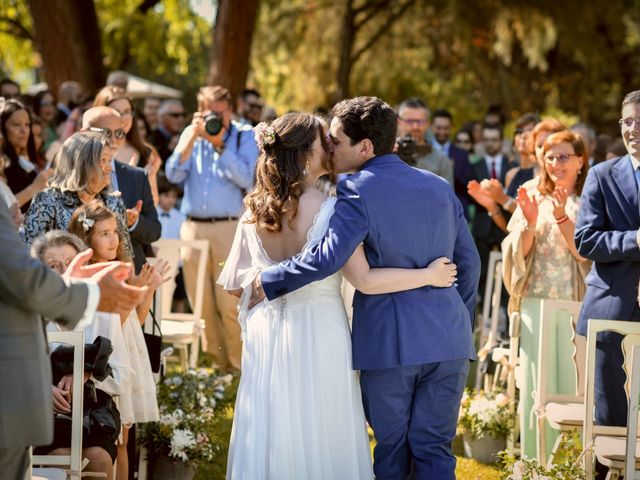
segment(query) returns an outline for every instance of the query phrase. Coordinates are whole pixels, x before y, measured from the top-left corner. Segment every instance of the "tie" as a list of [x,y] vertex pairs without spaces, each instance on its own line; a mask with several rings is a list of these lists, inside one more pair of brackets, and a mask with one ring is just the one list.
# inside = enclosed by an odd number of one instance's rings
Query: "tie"
[[497,178],[496,169],[496,162],[495,158],[492,158],[491,161],[491,177],[492,179],[496,179]]
[[640,167],[639,167],[634,170],[637,186],[640,190]]
[[163,212],[159,214],[161,215],[159,216],[164,217],[168,217],[166,218],[170,217],[169,213]]

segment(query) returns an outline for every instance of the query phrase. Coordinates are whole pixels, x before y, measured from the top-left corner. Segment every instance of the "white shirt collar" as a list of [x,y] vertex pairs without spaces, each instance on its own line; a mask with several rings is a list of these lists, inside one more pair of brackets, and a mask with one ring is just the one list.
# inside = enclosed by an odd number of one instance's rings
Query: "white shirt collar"
[[640,167],[640,160],[636,159],[634,156],[629,154],[634,172]]

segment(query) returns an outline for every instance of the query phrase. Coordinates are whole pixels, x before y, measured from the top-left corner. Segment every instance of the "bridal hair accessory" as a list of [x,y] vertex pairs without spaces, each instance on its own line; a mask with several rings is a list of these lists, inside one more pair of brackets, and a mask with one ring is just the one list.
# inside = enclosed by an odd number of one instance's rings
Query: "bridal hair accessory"
[[260,149],[264,151],[266,145],[273,145],[276,140],[276,133],[273,127],[268,125],[264,122],[260,122],[254,129],[255,139]]
[[93,219],[91,219],[87,218],[86,213],[87,212],[81,212],[78,218],[78,219],[82,225],[84,231],[87,232],[92,228],[95,222]]

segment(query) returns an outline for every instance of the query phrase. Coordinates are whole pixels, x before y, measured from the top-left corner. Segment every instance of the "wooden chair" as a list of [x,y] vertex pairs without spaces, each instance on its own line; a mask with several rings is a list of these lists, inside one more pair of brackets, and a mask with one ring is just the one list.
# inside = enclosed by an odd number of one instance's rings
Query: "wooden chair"
[[[567,431],[582,428],[584,415],[585,363],[586,355],[586,339],[576,334],[575,330],[581,307],[581,302],[555,300],[543,300],[541,308],[538,351],[537,389],[535,393],[537,402],[535,411],[537,415],[538,428],[536,434],[537,457],[541,465],[546,464],[547,441],[546,437],[547,429],[547,423],[556,430]],[[574,390],[572,394],[550,393],[549,377],[550,369],[557,365],[571,370],[570,374],[574,379]],[[551,342],[551,332],[559,327],[563,320],[569,323],[573,347],[570,358],[560,357]],[[550,464],[559,445],[560,437],[558,437],[554,445],[549,460]]]
[[171,269],[170,276],[175,279],[185,249],[197,250],[199,254],[197,269],[195,296],[190,299],[192,313],[182,313],[172,312],[172,300],[176,285],[174,280],[165,283],[162,287],[162,306],[159,321],[163,337],[163,341],[174,345],[178,351],[181,366],[186,371],[188,367],[196,369],[200,343],[205,341],[204,332],[204,321],[202,317],[204,287],[207,263],[209,259],[209,242],[205,240],[198,240],[188,241],[172,239],[161,239],[153,244],[156,257],[164,259],[170,263]]
[[[609,468],[609,473],[606,480],[616,480],[624,473],[627,445],[634,442],[627,442],[627,427],[594,425],[594,382],[590,381],[586,383],[585,396],[585,409],[583,442],[585,446],[584,462],[587,480],[593,480],[593,455],[602,464]],[[623,367],[627,375],[626,392],[629,401],[629,383],[632,372],[632,352],[634,347],[640,344],[640,322],[590,319],[587,339],[586,372],[587,378],[593,379],[595,372],[595,363],[596,341],[597,334],[603,332],[614,332],[623,335],[622,347],[625,359]],[[633,460],[635,470],[640,469],[640,451],[636,450]],[[637,412],[637,395],[634,401],[628,403],[632,406],[628,410]]]
[[[69,345],[74,347],[73,364],[73,390],[74,394],[71,411],[72,422],[71,445],[70,455],[33,455],[32,460],[32,465],[45,466],[54,466],[64,470],[70,480],[80,480],[83,475],[82,471],[89,461],[83,460],[82,455],[83,409],[84,352],[84,332],[66,331],[64,332],[47,332],[48,342]],[[34,475],[47,474],[45,470],[34,469]]]

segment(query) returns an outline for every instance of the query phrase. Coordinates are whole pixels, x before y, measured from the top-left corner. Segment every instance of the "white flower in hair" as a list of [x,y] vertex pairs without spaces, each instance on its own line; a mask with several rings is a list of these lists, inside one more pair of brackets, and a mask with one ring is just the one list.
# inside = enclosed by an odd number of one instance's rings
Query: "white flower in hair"
[[255,139],[260,149],[264,150],[265,145],[273,145],[276,140],[276,133],[273,127],[264,122],[260,122],[254,129]]
[[86,213],[87,212],[81,212],[78,218],[78,219],[82,225],[84,231],[87,232],[92,228],[95,222],[93,219],[91,219],[87,218]]

